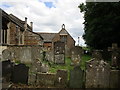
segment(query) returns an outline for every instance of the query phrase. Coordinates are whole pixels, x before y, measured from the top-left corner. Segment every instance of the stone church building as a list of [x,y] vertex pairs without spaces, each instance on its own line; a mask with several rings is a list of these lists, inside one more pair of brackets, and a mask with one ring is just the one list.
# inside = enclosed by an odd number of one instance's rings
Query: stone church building
[[65,43],[65,49],[66,53],[70,51],[71,48],[75,46],[75,41],[72,37],[67,31],[65,28],[65,26],[63,23],[61,30],[57,33],[44,33],[33,32],[33,22],[30,22],[30,25],[27,24],[27,20],[26,16],[24,21],[23,21],[18,18],[12,14],[8,14],[4,11],[1,9],[0,15],[2,20],[0,30],[0,38],[1,36],[0,43],[2,45],[38,45],[42,46],[48,50],[53,50],[54,46],[54,42],[60,41]]
[[70,49],[74,47],[75,45],[75,41],[65,28],[65,26],[63,23],[61,30],[57,33],[37,33],[40,34],[43,38],[43,47],[44,47],[48,50],[53,50],[54,48],[54,42],[60,41],[65,43],[65,49],[66,53],[70,52]]

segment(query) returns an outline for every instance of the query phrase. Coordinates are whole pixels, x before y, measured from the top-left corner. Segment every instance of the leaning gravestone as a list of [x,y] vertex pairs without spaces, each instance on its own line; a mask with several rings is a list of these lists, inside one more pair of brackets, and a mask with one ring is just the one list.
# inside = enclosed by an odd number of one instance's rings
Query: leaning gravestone
[[83,88],[84,84],[84,72],[85,71],[81,70],[80,66],[76,66],[73,70],[70,71],[70,76],[69,87],[72,88]]
[[59,42],[54,42],[54,63],[59,64],[65,64],[65,43],[63,42],[57,41]]
[[65,70],[57,70],[56,77],[55,86],[60,87],[66,87],[67,85],[68,80],[67,82],[68,72]]
[[5,60],[11,59],[11,51],[7,49],[6,49],[2,51],[2,59]]
[[72,48],[71,51],[71,59],[72,61],[71,65],[79,65],[81,60],[81,55],[82,57],[83,52],[82,48],[80,46],[76,46]]
[[28,67],[24,64],[17,64],[19,65],[15,65],[13,69],[12,80],[13,83],[20,83],[27,84],[28,82],[28,75],[29,67]]
[[91,60],[87,62],[86,63],[86,84],[85,82],[86,88],[109,88],[109,83],[110,69],[110,65],[108,63],[104,62],[104,59],[103,61],[102,56],[100,52],[99,51],[96,51],[93,53],[93,57],[95,57]]
[[113,43],[112,45],[112,49],[111,47],[108,47],[108,51],[111,51],[112,53],[112,67],[114,67],[120,69],[120,48],[118,48],[117,44]]

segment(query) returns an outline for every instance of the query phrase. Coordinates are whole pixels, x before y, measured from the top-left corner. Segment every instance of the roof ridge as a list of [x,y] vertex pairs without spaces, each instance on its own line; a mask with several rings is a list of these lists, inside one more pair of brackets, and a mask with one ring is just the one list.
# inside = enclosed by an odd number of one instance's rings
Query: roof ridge
[[26,22],[22,20],[16,16],[12,14],[9,14],[10,16],[18,20],[23,23]]

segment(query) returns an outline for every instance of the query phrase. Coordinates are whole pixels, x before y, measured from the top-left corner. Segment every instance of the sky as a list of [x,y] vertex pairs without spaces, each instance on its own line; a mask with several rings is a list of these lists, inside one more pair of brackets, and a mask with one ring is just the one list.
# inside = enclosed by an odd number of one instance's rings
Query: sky
[[82,37],[82,36],[84,32],[84,28],[83,21],[84,23],[83,13],[80,13],[80,9],[78,7],[80,3],[85,2],[85,0],[2,0],[0,4],[0,8],[1,8],[6,12],[9,14],[11,14],[11,13],[19,18],[24,21],[26,16],[28,21],[27,23],[30,25],[30,22],[33,22],[33,31],[36,32],[47,32],[58,33],[61,29],[62,24],[65,24],[65,27],[66,29],[74,39],[76,42],[76,46],[78,43],[78,36],[79,38],[79,45],[84,46],[85,46],[85,43]]

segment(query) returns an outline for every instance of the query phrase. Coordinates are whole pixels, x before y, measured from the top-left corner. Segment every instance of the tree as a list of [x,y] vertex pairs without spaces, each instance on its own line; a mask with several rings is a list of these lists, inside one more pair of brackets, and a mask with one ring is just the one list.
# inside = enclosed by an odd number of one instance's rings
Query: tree
[[78,6],[80,9],[80,11],[84,13],[84,20],[85,18],[84,27],[84,33],[83,37],[86,42],[87,45],[94,49],[106,49],[109,45],[110,47],[112,43],[118,43],[119,46],[120,44],[120,9],[119,11],[120,7],[120,2],[98,2],[100,3],[96,2],[86,2],[88,3],[84,4],[83,3]]

